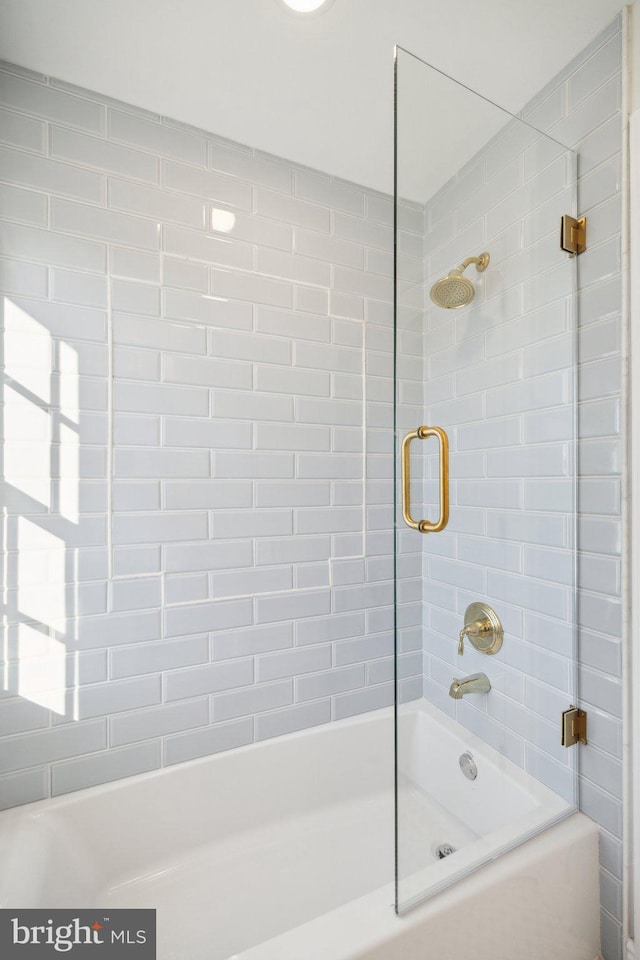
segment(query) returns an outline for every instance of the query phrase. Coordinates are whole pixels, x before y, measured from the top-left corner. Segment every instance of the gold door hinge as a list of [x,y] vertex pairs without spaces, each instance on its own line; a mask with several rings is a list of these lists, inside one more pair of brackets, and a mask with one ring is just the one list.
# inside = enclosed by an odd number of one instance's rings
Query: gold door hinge
[[562,250],[572,255],[577,255],[583,252],[587,249],[586,242],[586,217],[576,219],[568,215],[561,216],[560,233],[560,245]]
[[563,746],[569,747],[578,742],[587,745],[587,712],[572,705],[568,709],[562,712],[561,727],[561,731],[562,735],[561,740]]

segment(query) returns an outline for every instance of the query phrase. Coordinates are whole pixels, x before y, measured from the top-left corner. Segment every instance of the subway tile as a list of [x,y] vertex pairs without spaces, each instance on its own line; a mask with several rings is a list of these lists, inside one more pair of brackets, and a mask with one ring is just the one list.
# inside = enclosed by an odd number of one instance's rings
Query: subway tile
[[489,511],[487,517],[487,534],[491,537],[507,540],[513,540],[549,546],[565,546],[566,534],[564,516],[550,516],[542,514],[530,514],[520,515],[516,512],[504,513],[497,514]]
[[70,757],[98,751],[104,751],[107,745],[106,728],[102,719],[55,727],[41,731],[34,731],[18,736],[3,738],[0,742],[0,756],[2,760],[2,769],[6,773],[57,761]]
[[328,397],[330,393],[330,376],[328,372],[312,371],[300,371],[287,367],[272,365],[258,365],[256,369],[256,389],[261,391],[291,394],[295,396],[302,395]]
[[296,701],[299,702],[323,698],[363,687],[365,679],[363,665],[360,664],[339,669],[299,677],[295,679]]
[[132,482],[122,481],[115,481],[112,486],[112,505],[114,510],[119,512],[160,509],[161,503],[161,492],[159,482],[155,480],[147,481],[140,481],[136,480]]
[[258,537],[285,536],[292,533],[292,515],[291,510],[273,510],[246,510],[241,512],[227,511],[214,514],[211,525],[211,538],[220,539],[238,537]]
[[209,157],[209,165],[212,169],[221,171],[230,175],[286,193],[291,193],[292,175],[290,166],[276,158],[271,158],[254,151],[235,149],[231,143],[210,142]]
[[[227,663],[212,664],[169,671],[165,678],[165,701],[167,702],[195,697],[228,689],[245,686],[253,682],[253,660],[238,660]],[[178,609],[166,611],[168,615],[185,612]],[[229,603],[220,606],[231,607]],[[233,606],[237,606],[240,602],[234,602]]]
[[115,514],[112,521],[113,541],[117,545],[132,544],[141,544],[158,542],[188,540],[202,540],[207,538],[207,513],[191,512],[187,515],[180,512],[161,512],[163,513]]
[[264,594],[280,590],[287,590],[293,588],[293,577],[291,567],[277,567],[273,566],[254,569],[213,573],[210,577],[211,585],[211,595],[213,599]]
[[179,383],[187,385],[197,385],[217,387],[225,387],[251,390],[253,380],[251,364],[245,363],[238,363],[207,358],[172,355],[167,355],[164,360],[164,379],[168,382]]
[[575,149],[583,138],[614,114],[618,113],[620,108],[620,76],[616,75],[600,87],[588,97],[584,99],[571,110],[566,117],[553,126],[550,132],[553,137]]
[[141,350],[136,348],[120,347],[115,347],[113,353],[113,376],[118,379],[156,381],[160,380],[161,358],[159,351]]
[[329,294],[327,290],[309,286],[298,285],[294,285],[294,305],[295,309],[304,312],[326,316],[328,313],[328,308]]
[[211,286],[212,294],[218,297],[255,302],[268,305],[291,308],[293,299],[291,282],[260,276],[248,272],[244,273],[238,271],[211,269]]
[[323,615],[330,611],[331,599],[329,592],[325,590],[316,590],[314,591],[298,591],[288,594],[278,594],[258,598],[256,602],[256,623],[267,623],[282,619],[286,620]]
[[0,184],[0,208],[3,213],[3,217],[10,220],[16,220],[36,226],[46,226],[48,221],[48,201],[45,195],[7,184]]
[[130,181],[110,178],[108,185],[108,205],[114,209],[163,221],[175,222],[202,229],[204,225],[205,211],[205,201],[170,193],[164,190],[145,186]]
[[113,317],[113,335],[115,343],[185,353],[206,354],[206,331],[191,324],[183,324],[139,317],[131,317],[115,313]]
[[298,170],[295,174],[295,196],[318,203],[336,210],[341,210],[359,216],[364,215],[364,195],[362,190],[350,185],[322,176],[318,176]]
[[277,477],[292,478],[294,474],[294,458],[292,453],[260,453],[253,451],[248,453],[220,452],[216,455],[216,477],[223,478],[256,478],[267,479]]
[[240,720],[214,725],[198,730],[179,734],[165,739],[164,744],[164,765],[171,765],[248,744],[253,741],[253,718],[244,718]]
[[7,736],[45,728],[49,726],[49,716],[48,711],[45,707],[25,699],[12,699],[0,703],[0,728],[3,736]]
[[50,150],[51,156],[79,165],[85,165],[123,176],[153,183],[157,182],[157,159],[149,154],[67,129],[63,127],[51,126],[50,131]]
[[364,320],[365,301],[363,297],[331,289],[329,296],[329,313],[333,316],[348,318],[356,320]]
[[578,520],[577,541],[579,550],[590,553],[620,556],[621,548],[621,529],[620,520],[616,518],[604,518],[579,515]]
[[106,265],[106,244],[62,235],[45,230],[4,221],[0,223],[0,253],[19,259],[41,261],[49,265],[84,269],[102,273]]
[[361,690],[338,694],[335,698],[334,705],[334,713],[335,719],[344,719],[350,716],[392,705],[394,701],[394,687],[392,683],[384,683]]
[[580,803],[581,811],[607,830],[611,834],[618,839],[622,839],[622,806],[621,802],[588,781],[581,781],[580,788]]
[[615,638],[621,638],[622,632],[622,605],[620,599],[589,593],[581,588],[579,593],[577,607],[577,618],[580,625],[609,635]]
[[238,419],[253,421],[273,421],[284,422],[293,420],[293,405],[294,401],[292,397],[270,395],[228,390],[229,391],[216,390],[213,395],[213,407],[216,418]]
[[117,715],[109,718],[110,742],[113,748],[140,741],[146,741],[206,725],[209,718],[208,700],[202,699],[160,705]]
[[166,481],[164,485],[164,499],[165,509],[210,509],[252,507],[252,486],[250,482],[239,482],[227,483],[216,480],[201,481],[193,480],[186,481]]
[[325,261],[329,263],[341,265],[363,270],[364,266],[363,246],[333,237],[329,237],[309,231],[298,229],[295,234],[295,252],[301,255]]
[[49,121],[58,122],[101,134],[104,127],[104,108],[94,101],[72,95],[44,84],[31,82],[29,79],[2,72],[2,100],[5,105],[25,114],[36,116]]
[[0,259],[0,287],[4,294],[31,295],[47,297],[49,286],[49,275],[46,267],[15,260]]
[[43,153],[45,148],[45,123],[20,113],[0,108],[0,140],[18,147]]
[[89,719],[126,710],[157,704],[161,702],[160,676],[144,677],[145,678],[119,680],[111,679],[106,683],[89,685],[78,690],[75,695],[75,715],[81,720]]
[[54,198],[51,203],[51,222],[53,228],[64,233],[78,234],[82,236],[120,243],[127,243],[133,246],[151,250],[157,249],[159,241],[158,236],[158,225],[150,221],[120,213],[89,205]]
[[251,210],[251,185],[216,172],[198,169],[192,166],[167,160],[161,160],[161,182],[164,187],[184,193],[207,198],[211,201],[218,202],[247,210]]
[[160,421],[158,417],[144,416],[129,416],[115,413],[113,420],[113,439],[114,445],[124,446],[129,445],[139,446],[144,445],[153,447],[158,445],[160,440]]
[[[115,679],[139,676],[150,673],[158,673],[179,668],[208,663],[208,641],[206,636],[201,637],[185,637],[172,641],[156,641],[151,644],[135,644],[111,650],[111,677]],[[132,582],[121,581],[113,584],[114,589],[122,586]],[[139,583],[145,583],[142,578]]]
[[136,250],[123,248],[112,245],[109,249],[109,270],[112,276],[120,276],[142,281],[160,283],[160,259],[158,254],[151,254]]
[[609,674],[617,678],[621,675],[622,652],[620,639],[593,633],[583,628],[580,632],[580,661],[586,666]]
[[[331,547],[329,536],[320,536],[312,537],[296,535],[295,537],[269,538],[259,540],[256,544],[256,564],[272,564],[309,562],[329,559]],[[292,533],[292,527],[288,531]]]
[[161,766],[159,741],[148,742],[110,750],[97,755],[85,757],[56,764],[52,767],[52,795],[57,796],[80,789],[154,770]]
[[340,666],[388,657],[393,655],[393,636],[388,633],[341,640],[335,644],[334,664]]
[[383,225],[367,220],[336,212],[333,218],[333,232],[336,237],[368,246],[389,250],[393,250],[393,228],[387,224]]
[[302,397],[295,399],[295,408],[296,420],[301,423],[324,424],[347,426],[361,426],[363,421],[363,414],[362,403],[346,400],[309,399]]
[[163,255],[163,281],[167,287],[176,287],[200,293],[206,293],[208,289],[208,271],[205,263],[198,263]]
[[256,741],[267,739],[331,721],[331,700],[323,700],[307,704],[298,705],[256,716]]
[[[232,239],[211,236],[204,233],[169,224],[163,226],[162,248],[164,252],[171,255],[193,259],[228,267],[250,270],[252,265],[252,250],[250,246]],[[225,275],[220,271],[221,276],[214,287],[214,293],[219,293],[224,296],[223,288],[233,285],[235,274],[229,274],[226,284],[224,280]],[[246,297],[238,297],[238,299],[249,299]]]
[[[159,578],[144,577],[127,580],[114,581],[111,585],[111,595],[112,609],[118,611],[152,608],[159,608],[162,604],[162,586]],[[113,676],[121,676],[134,675],[138,673],[154,672],[153,668],[152,669],[135,670],[130,674],[113,671]],[[112,663],[113,668],[116,657],[122,657],[124,652],[115,651]],[[152,653],[152,648],[146,648],[148,653]]]
[[246,449],[252,447],[253,426],[250,422],[228,421],[216,419],[196,419],[164,417],[164,445],[168,447],[193,447],[233,449]]
[[324,641],[340,640],[363,636],[365,627],[364,622],[364,614],[360,612],[336,614],[327,617],[321,617],[305,620],[300,620],[295,624],[296,638],[296,645],[302,645],[320,643]]
[[330,233],[330,211],[325,207],[281,194],[258,188],[256,192],[256,201],[255,212],[261,215],[326,234]]
[[[113,547],[113,567],[114,577],[140,575],[160,573],[161,569],[160,558],[161,551],[159,546],[129,546],[123,547]],[[144,639],[152,639],[152,636]]]
[[207,600],[209,596],[208,575],[205,571],[188,575],[165,575],[165,601],[166,605]]
[[298,251],[293,255],[287,252],[262,247],[258,247],[256,253],[256,269],[259,273],[294,281],[328,287],[330,280],[330,269],[329,265],[301,255]]
[[206,142],[204,137],[197,137],[182,130],[177,129],[118,110],[110,108],[107,113],[107,134],[111,139],[132,145],[147,151],[202,166],[206,163]]
[[263,684],[236,690],[230,693],[215,694],[212,699],[213,717],[215,721],[229,720],[238,717],[252,715],[281,707],[287,706],[293,703],[293,692],[291,680],[269,684]]
[[115,383],[114,398],[114,409],[119,412],[168,414],[182,416],[197,416],[206,417],[209,413],[209,398],[207,390],[202,387],[191,387],[160,384],[134,383],[119,381]]
[[306,315],[297,311],[293,312],[271,309],[257,305],[256,310],[256,330],[261,333],[300,340],[305,340],[329,342],[331,338],[331,328],[328,318],[311,315]]
[[180,543],[168,544],[164,546],[166,573],[182,573],[212,569],[235,568],[252,565],[253,552],[251,542],[235,540],[228,543]]
[[59,268],[51,271],[52,289],[52,294],[55,300],[65,302],[106,309],[108,304],[108,285],[106,276],[88,274]]
[[3,180],[47,193],[60,194],[78,199],[102,203],[104,199],[104,179],[100,174],[51,159],[6,148],[0,148],[0,175]]
[[0,777],[0,809],[6,809],[47,798],[49,794],[49,772],[47,766],[21,772]]
[[[228,220],[229,211],[221,210],[215,206],[211,208],[209,219],[209,229],[214,233],[221,233],[235,240],[239,240],[276,250],[289,252],[292,248],[293,229],[290,225],[250,215],[237,212],[232,213],[233,221],[230,227]],[[224,217],[224,221],[220,221],[220,216]]]
[[505,412],[516,413],[533,411],[538,409],[561,405],[568,401],[567,391],[564,378],[561,373],[554,373],[544,376],[538,377],[515,384],[486,391],[486,409],[487,417],[495,417],[504,416]]
[[112,310],[132,314],[140,314],[148,316],[160,316],[160,305],[159,288],[153,285],[126,280],[112,280]]
[[292,647],[293,643],[292,630],[292,624],[281,621],[270,625],[257,626],[241,629],[236,629],[227,633],[219,633],[212,635],[212,660],[224,660],[258,655]]
[[152,450],[145,448],[138,450],[134,448],[121,449],[115,449],[114,476],[119,477],[151,478],[188,477],[196,478],[209,477],[210,473],[209,453],[204,450],[195,450],[183,451],[180,456],[176,458],[175,451],[168,449],[160,449]]

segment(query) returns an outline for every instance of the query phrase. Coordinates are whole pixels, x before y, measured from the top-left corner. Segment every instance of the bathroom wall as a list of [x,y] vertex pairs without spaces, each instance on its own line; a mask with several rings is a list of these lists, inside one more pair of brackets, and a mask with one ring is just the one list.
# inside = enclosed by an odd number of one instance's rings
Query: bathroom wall
[[[559,746],[559,718],[572,692],[572,523],[571,402],[572,396],[571,273],[558,248],[559,215],[572,210],[572,176],[561,150],[512,122],[427,203],[425,214],[425,275],[427,287],[467,256],[488,250],[493,260],[484,276],[468,271],[477,288],[477,302],[456,315],[429,304],[425,314],[425,420],[451,428],[453,521],[446,533],[425,543],[425,696],[561,794],[572,797],[574,753]],[[621,105],[621,26],[619,18],[523,111],[522,118],[578,152],[578,212],[588,217],[588,250],[578,258],[578,528],[577,605],[580,702],[588,712],[589,746],[580,748],[579,806],[601,825],[603,955],[608,960],[622,957],[621,504]],[[505,640],[502,651],[491,662],[468,647],[463,659],[456,656],[456,636],[468,601],[486,598],[504,620]],[[454,703],[446,694],[452,677],[483,670],[492,678],[492,696]],[[427,501],[436,501],[435,481],[427,482]]]
[[[24,803],[382,706],[392,702],[392,206],[389,198],[7,64],[0,73],[0,260],[5,360],[3,578],[7,611],[3,692],[0,701],[0,807]],[[589,747],[581,749],[581,807],[601,824],[604,957],[621,957],[620,410],[620,28],[617,22],[528,107],[526,118],[579,150],[579,208],[590,220],[589,251],[578,260],[580,341],[579,547],[581,699],[589,711]],[[408,203],[402,207],[400,244],[407,294],[400,320],[401,427],[423,420],[422,279],[425,248],[424,210]],[[422,556],[403,534],[400,567],[403,697],[422,691],[422,598],[433,598],[420,576]],[[525,691],[541,731],[559,706],[550,673],[529,682]],[[444,673],[434,677],[435,651],[427,648],[425,692],[443,703]],[[505,710],[517,711],[521,686],[495,690]],[[484,728],[512,733],[510,717],[483,715]],[[562,761],[541,751],[540,762],[563,781]],[[519,739],[530,758],[538,748],[525,733]],[[503,252],[492,246],[494,277]],[[488,273],[478,296],[492,293]],[[508,186],[499,169],[493,183]]]
[[[4,526],[5,657],[0,715],[0,805],[6,807],[160,767],[393,703],[392,375],[392,204],[391,199],[5,63],[0,76],[0,210],[0,278],[4,321]],[[403,697],[421,694],[420,558],[416,555],[403,614]],[[413,273],[421,275],[423,210],[403,206],[403,243],[414,250]],[[421,388],[421,355],[407,359],[407,372]]]

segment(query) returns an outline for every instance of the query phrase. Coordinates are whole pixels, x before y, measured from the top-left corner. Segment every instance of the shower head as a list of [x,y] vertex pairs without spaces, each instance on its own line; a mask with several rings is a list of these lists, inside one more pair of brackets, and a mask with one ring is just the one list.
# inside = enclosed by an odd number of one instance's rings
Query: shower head
[[475,263],[478,272],[484,272],[490,260],[490,253],[484,252],[480,256],[467,258],[459,267],[453,270],[445,277],[440,279],[431,287],[430,294],[431,300],[438,306],[448,309],[457,309],[465,306],[471,302],[475,295],[475,290],[471,281],[463,276],[463,272],[470,264]]

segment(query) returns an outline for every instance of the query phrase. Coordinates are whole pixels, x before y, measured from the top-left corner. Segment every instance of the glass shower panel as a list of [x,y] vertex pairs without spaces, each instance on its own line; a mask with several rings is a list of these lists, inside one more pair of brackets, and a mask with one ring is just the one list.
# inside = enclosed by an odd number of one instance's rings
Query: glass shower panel
[[[559,246],[559,221],[562,214],[576,215],[575,155],[553,139],[399,48],[396,53],[395,218],[396,799],[397,909],[400,913],[576,810],[577,750],[561,746],[561,712],[576,702],[575,590],[575,262]],[[422,658],[422,683],[415,681],[416,658]]]

